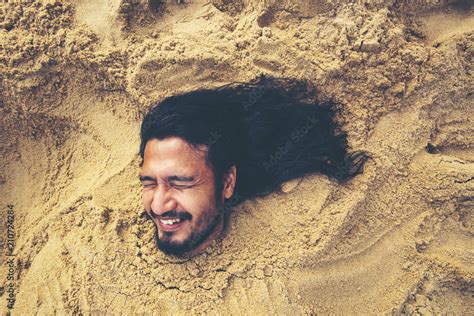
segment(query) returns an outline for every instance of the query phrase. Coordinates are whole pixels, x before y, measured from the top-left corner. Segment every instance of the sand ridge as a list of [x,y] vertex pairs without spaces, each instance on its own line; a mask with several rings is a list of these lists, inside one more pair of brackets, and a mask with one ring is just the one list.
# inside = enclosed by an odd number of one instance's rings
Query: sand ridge
[[[96,1],[32,1],[22,4],[2,3],[0,70],[2,160],[0,186],[2,216],[7,204],[14,205],[16,220],[16,294],[15,313],[106,313],[207,314],[363,314],[398,313],[473,314],[473,258],[474,124],[472,63],[474,28],[472,6],[462,1],[364,2],[350,3],[287,1],[149,1]],[[372,155],[362,174],[343,186],[316,174],[286,184],[280,192],[236,206],[226,238],[213,244],[204,254],[190,260],[166,257],[154,248],[152,224],[145,219],[141,204],[141,190],[138,180],[138,130],[144,112],[162,97],[202,87],[214,87],[228,82],[250,80],[261,74],[308,79],[318,87],[320,99],[334,99],[343,106],[339,119],[349,135],[351,148],[366,150]],[[7,265],[0,265],[0,312],[5,312]]]

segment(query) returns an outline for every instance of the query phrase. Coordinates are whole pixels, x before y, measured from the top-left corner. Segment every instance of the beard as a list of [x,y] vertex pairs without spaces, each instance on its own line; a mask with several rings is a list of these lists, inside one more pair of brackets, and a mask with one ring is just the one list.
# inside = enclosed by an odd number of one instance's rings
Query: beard
[[181,256],[195,249],[201,245],[214,231],[218,225],[221,219],[222,214],[219,210],[212,220],[213,221],[208,222],[205,228],[197,231],[192,231],[188,237],[184,240],[180,241],[174,241],[173,238],[175,232],[163,232],[163,238],[159,239],[158,226],[154,221],[155,226],[155,230],[154,237],[156,244],[157,248],[166,254],[172,255]]

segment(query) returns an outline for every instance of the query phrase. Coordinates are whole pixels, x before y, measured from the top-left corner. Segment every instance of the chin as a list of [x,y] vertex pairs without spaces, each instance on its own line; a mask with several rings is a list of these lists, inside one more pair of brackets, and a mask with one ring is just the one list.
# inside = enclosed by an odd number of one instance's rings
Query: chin
[[178,243],[168,242],[158,241],[157,244],[158,249],[165,253],[166,254],[179,256],[184,255],[192,251],[194,249],[189,249],[186,245],[182,243]]
[[162,238],[158,237],[157,231],[155,235],[155,240],[157,248],[163,252],[170,255],[176,255],[178,256],[183,255],[193,250],[189,247],[189,243],[182,239],[175,236],[168,238],[166,237],[165,233],[160,233],[161,237]]

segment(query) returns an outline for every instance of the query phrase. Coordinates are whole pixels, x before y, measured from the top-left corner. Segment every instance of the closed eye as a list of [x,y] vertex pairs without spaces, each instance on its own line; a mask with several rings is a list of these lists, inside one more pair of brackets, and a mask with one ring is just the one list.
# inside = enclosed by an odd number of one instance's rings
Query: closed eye
[[146,188],[152,188],[156,186],[156,183],[143,183],[143,187]]
[[[170,187],[181,190],[186,189],[188,189],[193,187],[197,184],[179,184],[170,182],[169,185]],[[143,182],[142,184],[143,188],[155,188],[157,185],[157,183],[153,182]]]
[[184,184],[170,183],[170,186],[174,187],[172,188],[181,189],[187,189],[191,188],[195,186],[194,184]]

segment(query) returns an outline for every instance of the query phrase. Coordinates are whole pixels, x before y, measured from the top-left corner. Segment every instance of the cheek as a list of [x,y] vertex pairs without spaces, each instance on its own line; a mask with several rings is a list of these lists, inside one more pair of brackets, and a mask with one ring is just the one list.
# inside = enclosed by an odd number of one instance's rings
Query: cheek
[[179,205],[186,211],[190,213],[195,219],[203,217],[211,217],[211,214],[215,207],[214,198],[213,192],[201,191],[194,192],[189,192],[189,194],[183,194],[176,198],[177,201],[179,201]]
[[147,191],[143,191],[143,199],[142,197],[143,203],[143,207],[144,205],[145,210],[150,211],[151,207],[152,200],[153,196],[153,191],[149,190]]

